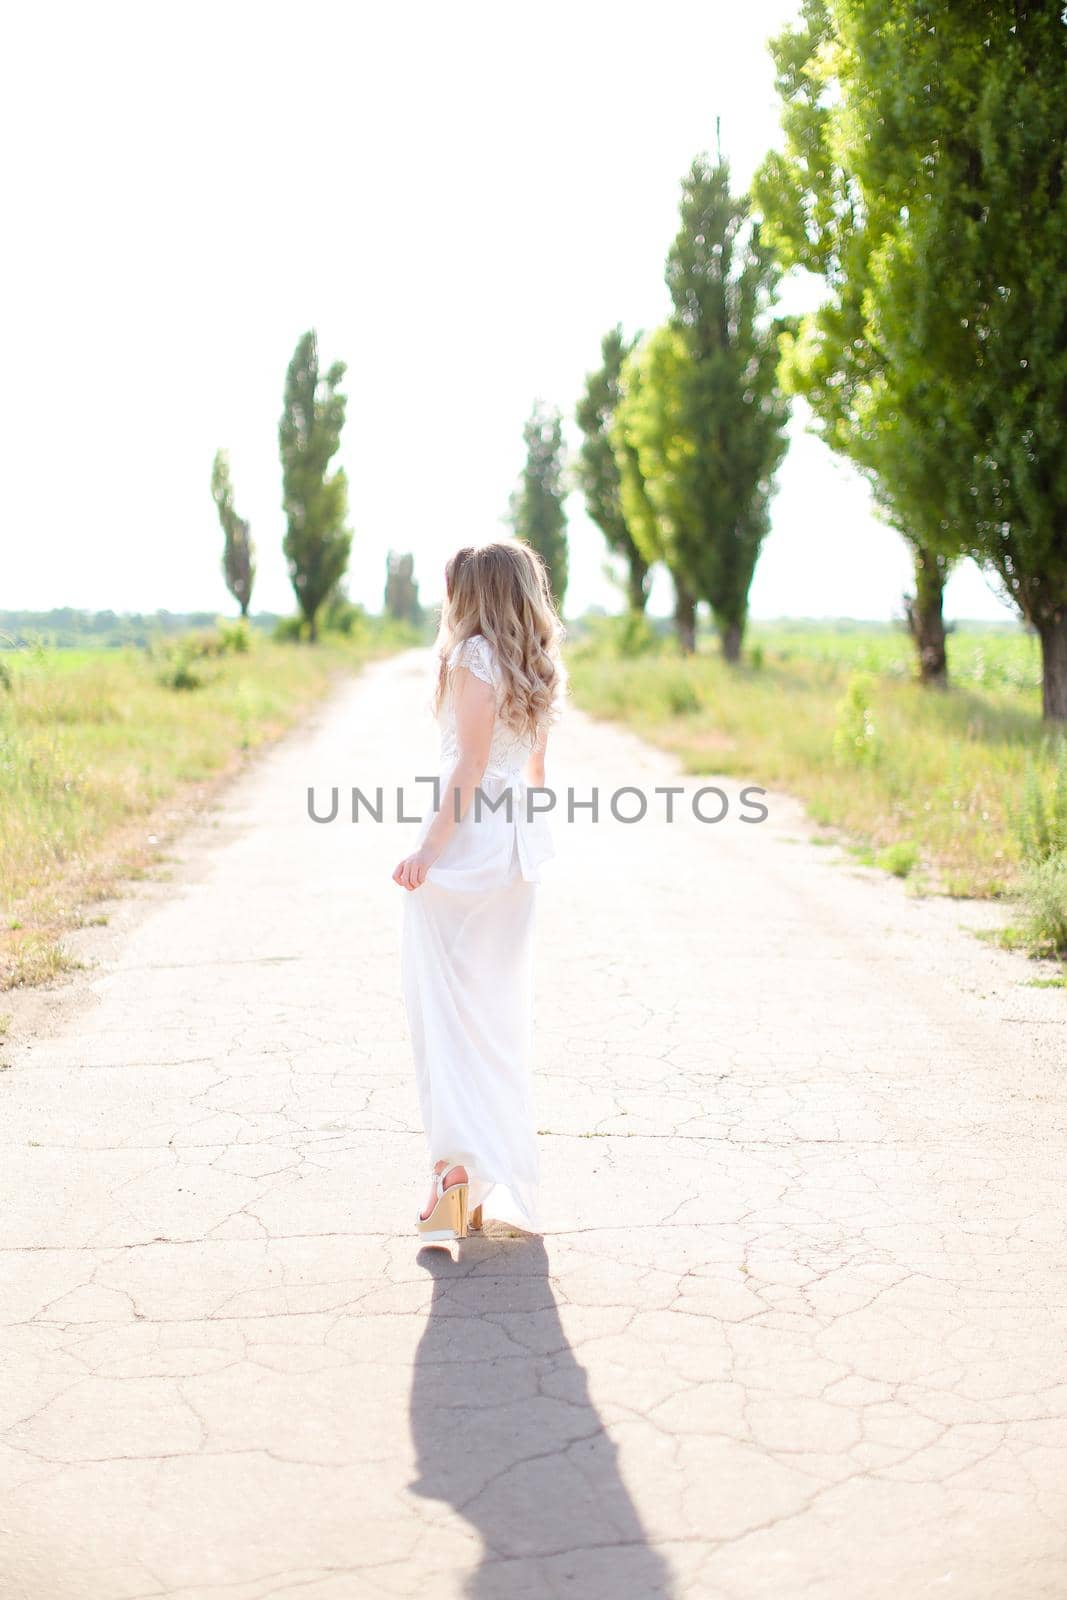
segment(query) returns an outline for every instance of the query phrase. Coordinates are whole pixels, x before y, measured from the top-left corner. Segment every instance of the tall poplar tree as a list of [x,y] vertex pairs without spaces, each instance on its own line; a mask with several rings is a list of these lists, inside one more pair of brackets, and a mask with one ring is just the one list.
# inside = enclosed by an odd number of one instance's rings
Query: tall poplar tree
[[247,617],[255,575],[254,550],[248,521],[238,516],[234,504],[228,457],[225,449],[216,451],[212,469],[211,490],[224,534],[222,569],[227,588],[239,605],[241,617]]
[[622,364],[619,395],[610,431],[619,476],[620,502],[630,534],[649,567],[661,561],[670,573],[675,593],[674,623],[677,639],[683,654],[695,651],[697,596],[694,586],[693,553],[686,538],[690,528],[686,487],[685,456],[678,453],[682,423],[679,390],[680,372],[686,355],[675,331],[666,324],[642,339]]
[[417,625],[422,621],[423,613],[418,594],[418,585],[414,575],[415,565],[413,553],[400,553],[390,550],[387,555],[387,573],[384,594],[384,607],[386,615],[395,620]]
[[[877,293],[880,254],[924,175],[908,133],[894,174],[878,173],[875,153],[900,136],[880,119],[854,52],[847,47],[840,25],[843,12],[869,9],[868,0],[840,8],[831,0],[804,0],[801,20],[770,43],[782,105],[783,150],[769,155],[753,186],[768,235],[786,266],[800,267],[821,279],[828,291],[822,305],[803,319],[797,333],[783,337],[783,379],[789,389],[806,397],[823,440],[858,466],[870,483],[879,510],[911,546],[916,589],[903,601],[922,682],[941,687],[947,680],[943,585],[966,540],[950,492],[947,453],[957,442],[946,438],[945,417],[929,387],[920,385],[890,357],[872,309]],[[886,99],[896,94],[896,82],[887,68]]]
[[599,527],[611,551],[625,560],[627,571],[626,593],[630,610],[644,612],[648,595],[650,563],[630,532],[623,505],[620,472],[611,436],[614,415],[621,396],[621,375],[623,364],[633,345],[624,338],[621,326],[616,326],[602,338],[600,367],[588,374],[584,393],[577,406],[576,419],[584,436],[575,466],[576,479],[584,495],[590,519]]
[[564,460],[561,417],[558,411],[537,401],[523,430],[526,458],[520,481],[510,500],[509,519],[515,535],[530,545],[543,559],[547,568],[554,600],[561,613],[568,580],[567,520],[565,511]]
[[694,591],[709,602],[727,661],[739,659],[752,579],[768,526],[774,474],[787,448],[788,403],[778,383],[778,325],[771,315],[780,276],[777,260],[762,238],[747,197],[731,193],[728,164],[720,158],[714,163],[697,159],[683,185],[680,228],[667,259],[666,280],[674,305],[672,324],[679,332],[685,351],[679,395],[682,437],[690,445],[681,479],[689,503],[686,512],[693,552],[690,570]]
[[[703,599],[709,604],[727,661],[738,660],[747,618],[749,591],[768,523],[774,475],[785,451],[788,403],[777,381],[779,325],[772,316],[779,269],[751,214],[748,198],[731,193],[728,165],[722,160],[696,160],[683,183],[680,228],[667,258],[666,279],[675,308],[668,324],[652,334],[631,358],[616,438],[635,455],[617,458],[635,538],[646,541],[646,554],[658,545],[675,579],[679,603],[679,634],[685,647],[693,632],[685,610]],[[639,516],[640,499],[646,500],[655,526]]]
[[323,377],[320,373],[316,332],[308,331],[299,341],[287,372],[283,413],[278,427],[283,479],[283,503],[287,524],[283,548],[297,601],[313,642],[318,636],[317,620],[320,607],[346,572],[353,534],[347,527],[347,478],[342,467],[330,472],[330,464],[339,447],[345,418],[346,397],[338,391],[346,370],[344,363],[335,362]]

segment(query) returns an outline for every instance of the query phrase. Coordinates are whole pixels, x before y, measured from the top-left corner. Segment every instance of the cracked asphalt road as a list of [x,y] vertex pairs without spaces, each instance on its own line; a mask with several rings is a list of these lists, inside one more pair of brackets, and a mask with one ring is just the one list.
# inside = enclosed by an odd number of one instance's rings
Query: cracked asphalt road
[[[171,881],[146,881],[74,945],[97,965],[64,989],[21,1002],[1,1079],[0,1593],[8,1600],[356,1600],[397,1597],[737,1600],[1061,1597],[1067,1594],[1067,1266],[1064,1140],[1067,1076],[1063,995],[1027,987],[1028,965],[972,937],[993,909],[909,898],[902,887],[815,845],[798,804],[773,794],[766,824],[743,826],[732,812],[715,828],[693,820],[559,824],[539,903],[537,1101],[544,1179],[544,1238],[491,1235],[450,1252],[418,1249],[412,1223],[423,1190],[422,1141],[398,984],[399,892],[388,876],[414,830],[345,822],[347,788],[405,783],[435,767],[433,728],[423,716],[425,655],[377,663],[323,704],[308,727],[260,755],[175,847]],[[549,781],[578,791],[681,782],[669,757],[573,711],[554,740]],[[306,786],[342,789],[341,820],[317,827],[306,817]]]

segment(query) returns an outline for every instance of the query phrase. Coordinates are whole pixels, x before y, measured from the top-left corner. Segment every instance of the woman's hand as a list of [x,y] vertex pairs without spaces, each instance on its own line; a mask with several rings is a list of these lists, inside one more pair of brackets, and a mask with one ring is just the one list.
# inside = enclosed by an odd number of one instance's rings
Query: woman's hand
[[394,881],[400,886],[410,891],[417,889],[425,880],[427,872],[436,859],[436,852],[428,851],[424,846],[403,859],[397,866],[392,875]]

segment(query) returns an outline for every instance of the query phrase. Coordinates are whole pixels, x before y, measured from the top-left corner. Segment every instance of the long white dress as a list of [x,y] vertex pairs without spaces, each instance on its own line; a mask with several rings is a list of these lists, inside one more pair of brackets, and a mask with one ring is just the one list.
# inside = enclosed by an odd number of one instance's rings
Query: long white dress
[[[479,787],[487,803],[476,796],[419,889],[404,894],[402,979],[416,1071],[417,1088],[430,1161],[464,1166],[469,1173],[469,1207],[483,1206],[484,1215],[537,1231],[539,1166],[531,1093],[533,941],[535,902],[540,863],[554,853],[548,823],[528,801],[523,771],[534,746],[503,723],[498,710],[487,767]],[[478,633],[454,647],[448,666],[464,666],[501,693],[500,671],[491,644]],[[441,805],[452,803],[445,788],[458,755],[451,672],[438,716],[441,734]],[[431,801],[417,836],[420,845],[435,814]]]

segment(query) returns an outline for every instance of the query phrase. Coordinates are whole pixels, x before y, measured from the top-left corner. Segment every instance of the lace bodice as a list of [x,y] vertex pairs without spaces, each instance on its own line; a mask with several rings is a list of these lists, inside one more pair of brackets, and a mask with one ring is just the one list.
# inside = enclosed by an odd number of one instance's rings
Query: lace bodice
[[[521,772],[533,748],[533,739],[517,733],[502,720],[498,709],[486,771],[486,776],[510,776]],[[455,645],[449,657],[449,667],[463,666],[480,679],[496,688],[498,707],[501,693],[500,673],[494,650],[482,634],[475,634]],[[441,757],[442,769],[454,762],[459,752],[451,687],[451,682],[442,702],[438,717],[441,734]]]

